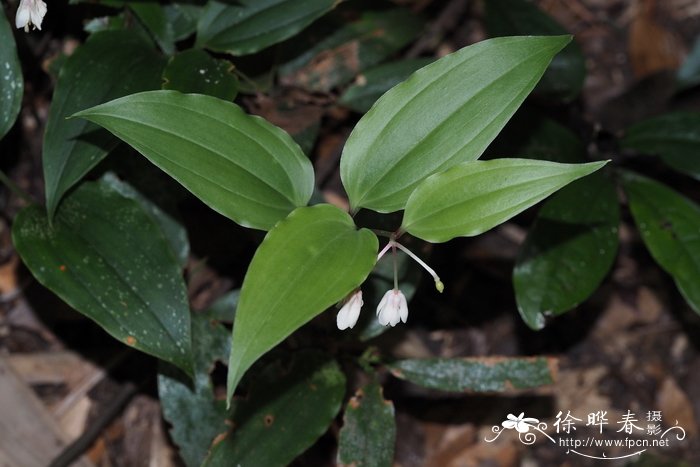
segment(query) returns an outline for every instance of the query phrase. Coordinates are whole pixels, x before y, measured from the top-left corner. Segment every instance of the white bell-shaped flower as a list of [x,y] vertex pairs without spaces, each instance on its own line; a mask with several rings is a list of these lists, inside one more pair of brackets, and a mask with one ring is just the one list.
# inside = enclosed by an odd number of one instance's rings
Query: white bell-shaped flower
[[21,0],[16,14],[15,23],[18,29],[24,28],[25,32],[29,32],[30,26],[34,26],[37,29],[41,30],[41,24],[47,12],[47,5],[41,0]]
[[404,323],[407,321],[408,311],[407,302],[403,293],[397,289],[387,291],[381,300],[377,308],[377,315],[379,323],[385,326],[389,325],[393,327],[400,321]]
[[351,330],[357,322],[363,302],[361,289],[353,294],[342,307],[338,313],[337,318],[337,325],[338,329],[343,330],[350,328]]

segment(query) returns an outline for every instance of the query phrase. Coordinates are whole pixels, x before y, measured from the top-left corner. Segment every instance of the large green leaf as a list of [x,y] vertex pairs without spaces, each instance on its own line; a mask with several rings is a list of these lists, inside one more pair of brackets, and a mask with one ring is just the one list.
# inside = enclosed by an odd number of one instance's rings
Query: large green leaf
[[435,61],[430,58],[419,58],[402,60],[379,65],[368,70],[357,78],[356,83],[349,87],[342,95],[338,101],[339,103],[356,111],[363,113],[367,112],[378,98],[393,87],[406,79],[413,73],[419,69]]
[[635,124],[627,129],[620,143],[623,148],[633,149],[642,153],[659,155],[664,162],[673,168],[700,180],[700,112],[678,112],[655,117]]
[[172,57],[164,71],[163,76],[164,81],[163,89],[174,90],[186,93],[196,93],[210,95],[224,100],[231,101],[235,98],[238,90],[238,78],[229,72],[234,68],[232,64],[228,61],[211,57],[207,52],[197,49],[189,49]]
[[224,3],[210,0],[202,11],[197,30],[197,45],[218,51],[239,55],[251,54],[293,36],[338,4],[337,0],[308,0],[301,2],[294,0],[241,0],[234,3]]
[[88,182],[81,185],[65,199],[51,224],[44,210],[34,206],[25,209],[16,217],[12,232],[14,245],[25,263],[36,279],[81,313],[94,320],[111,335],[133,347],[172,363],[188,372],[192,369],[189,309],[185,286],[178,263],[163,232],[137,201],[124,197],[105,183]]
[[82,120],[66,118],[75,112],[121,96],[145,90],[160,88],[162,71],[166,60],[154,50],[147,40],[127,30],[96,32],[67,59],[60,72],[48,118],[43,149],[43,166],[46,188],[47,208],[52,217],[62,196],[91,169],[104,158],[109,151],[116,146],[117,140],[94,125]]
[[21,68],[17,54],[17,51],[12,30],[5,14],[0,14],[0,43],[3,45],[0,48],[0,139],[8,132],[13,125],[20,110],[24,86]]
[[624,187],[633,216],[645,244],[658,264],[673,277],[679,290],[693,309],[700,315],[700,206],[666,186],[649,178],[630,172],[625,172],[623,178]]
[[187,465],[193,467],[201,465],[207,454],[209,447],[216,436],[227,429],[225,422],[227,414],[224,401],[215,398],[210,375],[216,362],[225,362],[230,352],[230,332],[217,321],[217,313],[211,309],[230,304],[231,293],[215,303],[210,310],[192,315],[192,346],[194,365],[194,385],[191,380],[167,365],[160,365],[158,379],[158,393],[164,417],[172,426],[170,435],[179,448],[181,456]]
[[564,188],[544,204],[522,247],[513,272],[513,280],[519,312],[527,325],[533,329],[541,329],[545,323],[544,316],[560,314],[578,305],[597,289],[614,262],[618,245],[619,208],[614,183],[601,173],[595,173]]
[[[424,23],[422,19],[406,9],[399,8],[383,11],[366,11],[355,21],[341,24],[328,36],[320,40],[317,39],[300,54],[280,67],[283,84],[301,87],[312,91],[327,92],[338,86],[348,83],[361,72],[381,62],[411,42],[421,31]],[[315,30],[308,35],[315,35]]]
[[428,388],[458,392],[498,392],[510,389],[525,389],[552,384],[556,370],[554,361],[546,358],[519,358],[492,357],[488,358],[468,358],[456,359],[438,358],[401,360],[387,365],[394,376]]
[[266,366],[262,371],[254,375],[246,399],[234,401],[231,430],[212,447],[211,452],[204,465],[208,467],[249,466],[282,467],[289,465],[293,459],[313,444],[328,428],[340,409],[345,390],[345,378],[337,363],[325,354],[310,349],[291,354]]
[[243,226],[267,230],[297,207],[306,205],[313,191],[314,180],[312,164],[288,134],[261,118],[248,115],[237,105],[209,96],[168,91],[155,91],[135,94],[80,112],[76,116],[82,117],[101,125],[128,143],[156,165],[179,182],[213,209]]
[[443,171],[460,163],[477,159],[506,123],[536,84],[554,55],[570,41],[570,36],[558,37],[519,37],[491,39],[462,49],[423,68],[382,96],[357,125],[346,143],[341,160],[341,176],[353,209],[368,208],[383,212],[401,210],[416,186],[429,175]]
[[[524,0],[489,0],[485,2],[486,10],[485,23],[490,36],[533,35],[558,35],[567,34],[566,30],[552,18],[540,10],[534,3]],[[576,97],[581,91],[586,72],[585,59],[580,46],[573,40],[552,61],[534,92],[568,101]]]
[[417,237],[433,242],[444,242],[459,236],[475,236],[502,223],[540,201],[571,182],[595,171],[605,165],[605,161],[582,164],[567,164],[525,159],[495,159],[497,160],[467,162],[430,177],[418,186],[407,202],[402,229]]
[[339,435],[338,458],[338,465],[372,467],[392,466],[396,433],[396,427],[394,415],[394,407],[391,402],[384,399],[381,386],[375,381],[368,384],[359,389],[353,398],[349,401],[344,414],[344,423]]
[[334,206],[322,204],[311,207],[304,207],[296,210],[269,232],[255,254],[244,280],[234,323],[232,352],[229,363],[228,384],[229,401],[243,374],[258,358],[312,318],[343,298],[365,279],[376,262],[378,240],[372,232],[366,229],[357,230],[350,216]]

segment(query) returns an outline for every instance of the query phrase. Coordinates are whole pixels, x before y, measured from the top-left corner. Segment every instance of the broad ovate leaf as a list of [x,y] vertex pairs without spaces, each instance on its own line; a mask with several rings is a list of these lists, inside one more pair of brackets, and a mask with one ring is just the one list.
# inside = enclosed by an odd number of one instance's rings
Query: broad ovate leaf
[[242,0],[235,2],[221,2],[210,0],[204,8],[200,17],[197,30],[197,45],[221,52],[226,52],[235,55],[242,55],[254,53],[294,35],[309,25],[316,19],[332,9],[337,4],[337,0],[308,0],[301,2],[297,0]]
[[605,165],[605,161],[582,164],[568,164],[526,159],[497,159],[488,161],[473,161],[464,163],[442,173],[431,176],[419,185],[408,200],[401,229],[429,242],[444,242],[456,237],[478,235],[502,223],[540,201],[571,182],[595,171]]
[[314,182],[313,169],[309,160],[288,134],[260,117],[248,115],[237,105],[214,97],[196,94],[184,94],[174,91],[151,91],[132,95],[80,112],[76,115],[101,125],[133,147],[153,163],[171,176],[210,207],[243,226],[267,230],[297,207],[306,205],[312,194]]
[[673,277],[679,290],[691,307],[700,315],[700,206],[668,187],[649,178],[630,172],[624,172],[623,184],[635,222],[646,246],[657,263]]
[[570,36],[552,37],[510,37],[487,40],[462,49],[423,68],[382,96],[356,126],[345,145],[341,160],[341,176],[353,209],[366,208],[384,212],[401,210],[416,186],[429,175],[446,170],[460,163],[477,159],[496,136],[537,83],[554,55],[570,41]]
[[0,140],[10,130],[14,123],[20,110],[24,87],[21,66],[19,60],[12,30],[7,18],[4,14],[0,14],[0,43],[3,45],[0,48]]
[[78,111],[126,95],[141,91],[160,88],[162,72],[166,59],[156,52],[148,40],[128,30],[113,30],[95,33],[67,59],[60,71],[49,113],[43,147],[43,165],[48,212],[52,216],[62,196],[91,169],[97,165],[119,141],[97,126],[84,120],[66,118]]
[[298,208],[269,232],[255,254],[244,280],[234,323],[232,350],[229,363],[228,384],[229,401],[242,375],[258,358],[315,316],[339,301],[363,282],[375,264],[378,244],[377,237],[367,229],[358,230],[348,214],[331,205],[321,204],[315,206]]
[[190,373],[192,369],[189,308],[186,290],[179,265],[164,234],[157,223],[136,200],[125,197],[105,182],[89,182],[81,185],[63,201],[51,224],[44,209],[32,205],[19,213],[13,226],[13,242],[22,259],[37,280],[78,311],[96,322],[108,333],[130,346],[165,360]]
[[526,324],[533,329],[541,329],[545,324],[545,316],[559,315],[573,308],[587,298],[599,287],[615,260],[618,244],[619,205],[614,184],[608,177],[599,172],[570,184],[554,195],[543,205],[521,248],[513,273],[513,282],[519,312]]

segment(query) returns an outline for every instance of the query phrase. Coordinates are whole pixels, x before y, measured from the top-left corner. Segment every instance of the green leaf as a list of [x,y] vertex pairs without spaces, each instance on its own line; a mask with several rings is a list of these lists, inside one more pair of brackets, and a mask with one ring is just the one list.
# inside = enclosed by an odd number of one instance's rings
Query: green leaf
[[467,162],[430,177],[418,186],[407,202],[402,229],[429,242],[444,242],[459,236],[475,236],[500,224],[535,204],[571,182],[595,171],[605,165],[605,161],[582,164],[567,164],[525,159],[495,159],[497,160]]
[[594,292],[603,280],[614,262],[618,246],[619,208],[614,184],[604,175],[597,173],[572,183],[554,195],[543,205],[520,251],[513,273],[513,280],[519,312],[528,326],[536,330],[544,327],[546,315],[558,315],[578,305]]
[[245,399],[234,401],[233,426],[225,438],[213,446],[210,455],[204,465],[209,467],[246,466],[284,467],[314,443],[326,430],[340,409],[345,390],[345,378],[337,363],[319,351],[307,350],[294,353],[265,367],[260,373],[256,374]]
[[326,204],[299,208],[269,232],[255,254],[245,277],[235,318],[233,333],[233,345],[229,363],[228,384],[229,401],[243,374],[257,359],[315,316],[342,299],[365,279],[376,262],[378,240],[372,232],[366,229],[357,230],[350,216],[336,207]]
[[[560,24],[539,9],[534,3],[523,0],[489,0],[485,3],[486,9],[486,15],[485,20],[487,29],[491,37],[521,35],[561,35],[569,33]],[[586,73],[585,58],[579,45],[575,42],[571,42],[555,57],[534,91],[534,93],[569,101],[573,99],[580,94]]]
[[0,43],[3,45],[0,48],[0,140],[11,129],[20,111],[24,85],[21,66],[18,57],[12,29],[5,14],[0,14]]
[[652,154],[659,155],[664,162],[674,169],[700,180],[700,112],[676,112],[649,119],[635,124],[626,130],[625,134],[620,143],[623,148],[632,149],[644,154]]
[[25,263],[37,280],[74,308],[96,322],[115,338],[137,349],[170,362],[188,372],[192,369],[189,310],[185,285],[177,262],[163,232],[137,201],[124,197],[107,184],[91,182],[82,184],[65,199],[51,224],[43,209],[33,206],[26,208],[16,217],[12,232],[14,245]]
[[367,70],[364,74],[358,76],[355,83],[344,92],[338,101],[341,104],[360,113],[366,113],[378,98],[393,87],[406,79],[417,70],[435,61],[430,58],[419,58],[417,59],[409,59],[392,62],[380,65]]
[[67,59],[60,72],[48,118],[43,149],[43,164],[48,213],[52,217],[63,195],[116,146],[117,140],[96,126],[82,120],[66,119],[75,112],[121,96],[145,90],[159,88],[165,59],[150,47],[149,43],[138,35],[126,30],[96,32]]
[[175,32],[172,24],[167,16],[164,8],[159,3],[143,2],[130,2],[128,5],[147,30],[149,31],[164,53],[171,55],[175,52]]
[[643,240],[656,262],[673,277],[678,288],[690,306],[700,315],[700,234],[700,206],[666,186],[649,178],[630,172],[625,172],[623,178],[624,189],[627,195],[630,208]]
[[254,53],[295,35],[334,7],[338,2],[334,0],[308,0],[301,2],[294,0],[241,0],[233,4],[210,0],[202,11],[197,30],[197,45],[221,52],[225,52],[235,55],[244,55]]
[[223,326],[217,322],[216,314],[212,309],[230,303],[230,294],[215,303],[210,310],[192,314],[192,335],[195,377],[193,388],[191,380],[171,367],[160,365],[158,377],[158,392],[164,417],[172,426],[169,434],[180,449],[180,455],[188,466],[200,466],[207,455],[208,449],[215,437],[227,429],[225,422],[227,415],[224,401],[215,399],[210,374],[216,361],[225,362],[230,352],[230,332]]
[[197,26],[197,22],[204,7],[196,4],[182,3],[165,4],[161,4],[161,8],[163,8],[168,22],[171,26],[173,30],[173,36],[176,42],[186,39],[190,36],[195,33]]
[[225,100],[231,101],[235,98],[238,88],[238,79],[230,72],[234,66],[228,61],[214,58],[204,51],[196,49],[190,49],[172,57],[163,73],[164,80],[163,89],[174,90],[186,93],[194,93],[205,94]]
[[339,433],[338,465],[348,465],[372,467],[392,466],[396,434],[396,426],[394,416],[394,407],[391,402],[384,399],[381,386],[376,382],[371,382],[358,390],[353,398],[349,401],[345,411],[343,426]]
[[500,392],[512,389],[526,389],[553,384],[556,367],[556,360],[538,357],[539,358],[474,357],[476,358],[448,359],[438,358],[401,360],[388,365],[393,375],[399,378],[427,388],[458,392]]
[[343,24],[326,38],[315,42],[301,54],[283,65],[279,70],[284,84],[304,88],[312,91],[327,92],[338,86],[348,83],[361,72],[381,62],[411,42],[421,31],[424,24],[423,20],[406,9],[395,9],[381,12],[370,11],[364,12],[360,18],[348,24]]
[[514,113],[537,82],[554,55],[571,40],[567,37],[520,37],[492,39],[464,48],[423,68],[385,94],[359,122],[348,139],[341,158],[341,176],[353,209],[367,208],[383,212],[401,210],[416,186],[429,175],[446,170],[460,163],[477,159]]
[[133,199],[139,203],[146,214],[158,225],[168,241],[171,250],[181,267],[184,268],[187,262],[189,256],[190,248],[186,230],[178,222],[130,185],[122,181],[117,176],[110,172],[102,176],[100,181],[126,198]]
[[243,226],[266,230],[285,217],[296,207],[306,205],[312,194],[314,181],[312,164],[288,134],[261,118],[249,115],[236,105],[210,96],[180,93],[173,91],[154,91],[131,95],[78,113],[74,116],[83,117],[104,127],[129,144],[213,209]]

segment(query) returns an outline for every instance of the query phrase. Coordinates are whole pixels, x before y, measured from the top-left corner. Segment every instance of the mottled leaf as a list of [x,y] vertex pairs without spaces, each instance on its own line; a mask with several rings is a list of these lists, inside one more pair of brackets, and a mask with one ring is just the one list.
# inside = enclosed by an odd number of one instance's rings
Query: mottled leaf
[[243,226],[266,230],[285,217],[296,207],[306,205],[313,191],[314,180],[312,164],[288,134],[261,118],[248,115],[237,105],[210,96],[180,93],[173,91],[155,91],[135,94],[80,112],[76,116],[85,118],[101,125],[128,143],[156,165],[179,182],[213,209]]
[[526,389],[533,388],[554,383],[556,364],[555,360],[544,358],[514,358],[498,357],[480,358],[476,357],[457,359],[437,358],[400,360],[388,365],[393,375],[397,377],[427,388],[458,392],[500,392],[512,389]]
[[259,373],[255,374],[246,398],[234,401],[232,427],[225,437],[215,443],[204,465],[210,467],[239,465],[246,466],[284,467],[314,443],[328,428],[340,409],[345,390],[345,378],[337,363],[329,357],[319,351],[307,350],[291,354],[282,360],[269,364]]
[[615,259],[618,245],[619,208],[614,183],[602,174],[596,173],[572,183],[554,195],[541,208],[524,244],[521,248],[513,273],[513,280],[519,312],[527,325],[533,329],[541,329],[545,323],[544,316],[560,314],[569,310],[583,301],[596,290],[607,274]]
[[499,38],[481,42],[457,51],[423,68],[382,96],[356,126],[345,145],[341,160],[341,176],[353,209],[364,208],[387,212],[403,209],[408,198],[419,183],[432,174],[444,171],[460,163],[477,159],[514,113],[538,81],[553,56],[571,40],[567,37],[525,37]]
[[700,112],[678,112],[655,117],[635,124],[627,129],[620,143],[623,148],[633,149],[643,154],[652,154],[660,156],[663,161],[674,169],[700,180]]
[[196,93],[210,95],[224,100],[231,101],[235,98],[238,88],[238,79],[231,72],[233,65],[228,61],[214,58],[204,51],[196,49],[189,49],[172,57],[164,71],[163,76],[164,81],[163,89],[174,90],[186,93]]
[[379,467],[392,466],[396,433],[396,426],[394,416],[394,407],[391,402],[384,399],[381,386],[376,382],[371,382],[358,390],[353,398],[349,401],[345,411],[343,426],[339,433],[338,464],[346,466]]
[[0,14],[0,54],[0,139],[11,129],[20,111],[24,87],[21,65],[18,58],[17,51],[11,27],[4,14]]
[[62,196],[91,169],[100,162],[117,143],[116,139],[95,125],[84,120],[67,118],[77,111],[129,94],[145,90],[160,88],[162,71],[166,60],[157,53],[145,39],[131,31],[123,30],[108,30],[94,34],[67,59],[59,74],[48,118],[43,149],[43,165],[48,212],[52,217]]
[[357,230],[350,216],[336,207],[326,204],[299,208],[269,232],[255,254],[245,277],[234,322],[232,351],[229,363],[228,384],[228,396],[229,400],[244,373],[258,358],[312,318],[340,300],[363,282],[376,262],[378,240],[372,232],[366,229]]
[[37,280],[81,313],[94,320],[110,334],[128,345],[172,363],[191,373],[190,324],[187,294],[178,263],[163,232],[137,201],[124,197],[107,184],[91,182],[80,185],[62,204],[51,225],[44,210],[34,205],[25,209],[16,217],[13,227],[13,242],[22,259]]
[[692,308],[700,315],[700,206],[668,187],[649,178],[630,172],[625,172],[623,178],[624,187],[634,219],[644,242],[653,257],[660,266],[673,277],[681,293]]
[[525,159],[495,159],[497,160],[467,162],[430,177],[418,186],[407,202],[401,230],[430,242],[444,242],[459,236],[475,236],[500,224],[535,204],[571,182],[595,171],[605,165],[606,161],[583,164],[567,164]]

